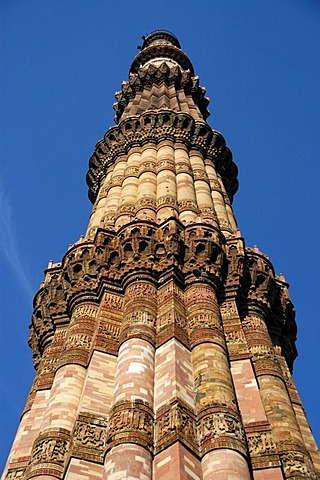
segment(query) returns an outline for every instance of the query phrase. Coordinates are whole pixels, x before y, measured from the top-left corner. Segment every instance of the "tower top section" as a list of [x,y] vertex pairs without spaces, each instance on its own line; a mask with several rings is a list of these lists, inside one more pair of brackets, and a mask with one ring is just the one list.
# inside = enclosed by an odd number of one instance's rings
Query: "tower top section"
[[123,82],[120,91],[115,94],[117,100],[113,106],[116,112],[115,121],[119,123],[130,116],[144,113],[146,110],[164,108],[179,112],[189,113],[195,120],[205,121],[209,115],[208,106],[209,100],[206,96],[206,89],[199,85],[199,78],[195,76],[193,66],[187,55],[182,51],[179,40],[171,33],[163,30],[158,30],[142,37],[143,41],[140,51],[133,60],[129,72],[129,80]]
[[[188,159],[188,168],[181,166],[183,162],[173,159],[171,169],[174,176],[180,174],[181,168],[185,168],[184,174],[191,176],[187,182],[191,182],[203,174],[203,180],[208,186],[207,196],[211,197],[210,188],[221,189],[222,201],[231,203],[238,186],[236,165],[222,135],[210,127],[206,121],[209,115],[208,108],[209,100],[206,96],[206,89],[199,84],[199,78],[194,73],[193,66],[187,55],[182,51],[179,40],[171,33],[163,30],[158,30],[142,38],[143,43],[130,68],[128,80],[122,82],[120,90],[115,93],[116,101],[113,106],[116,113],[114,118],[117,125],[110,128],[102,140],[98,143],[90,160],[87,178],[90,201],[99,203],[106,193],[112,190],[114,184],[109,182],[109,176],[121,189],[123,178],[137,168],[134,178],[139,178],[144,167],[151,176],[160,172],[164,160],[149,165],[129,167],[115,178],[115,173],[124,160],[134,152],[138,155],[145,156],[144,151],[152,145],[152,149],[161,150],[162,141],[172,145],[173,150],[183,148],[191,158],[196,150],[201,157],[201,164],[210,163],[215,172],[216,182],[221,182],[223,186],[213,185],[213,181],[206,172],[199,173],[196,161]],[[151,197],[154,211],[161,211],[160,201],[169,202],[169,197],[161,194],[161,199]],[[201,209],[194,191],[191,202],[194,214],[198,218],[205,218],[198,215]],[[176,188],[170,195],[172,205],[183,204],[176,197]],[[159,178],[153,181],[159,194],[162,187]],[[118,214],[112,214],[110,222],[104,224],[113,225]],[[137,206],[131,204],[132,212],[136,212]],[[213,205],[208,205],[209,211],[214,210]],[[164,217],[157,213],[157,220]]]
[[165,43],[173,45],[178,48],[181,49],[181,47],[180,43],[178,39],[173,33],[166,30],[156,30],[145,36],[141,36],[144,41],[143,46],[142,44],[141,50],[151,45],[152,44],[161,44]]
[[173,67],[179,66],[182,70],[190,72],[190,76],[194,76],[194,70],[191,62],[185,53],[181,49],[180,41],[170,32],[162,30],[158,30],[146,36],[142,37],[144,41],[141,48],[141,52],[137,55],[133,61],[130,69],[130,73],[137,73],[140,67],[145,67],[149,65],[159,66],[165,62],[168,66]]

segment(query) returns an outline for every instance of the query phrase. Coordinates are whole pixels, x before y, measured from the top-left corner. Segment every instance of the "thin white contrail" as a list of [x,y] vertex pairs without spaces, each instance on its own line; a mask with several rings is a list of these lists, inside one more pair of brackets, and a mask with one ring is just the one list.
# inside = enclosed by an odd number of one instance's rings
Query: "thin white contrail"
[[18,245],[16,239],[15,228],[10,201],[0,182],[0,250],[12,269],[17,279],[20,283],[25,293],[30,299],[34,294],[34,290],[31,285],[30,281],[24,269],[19,253]]

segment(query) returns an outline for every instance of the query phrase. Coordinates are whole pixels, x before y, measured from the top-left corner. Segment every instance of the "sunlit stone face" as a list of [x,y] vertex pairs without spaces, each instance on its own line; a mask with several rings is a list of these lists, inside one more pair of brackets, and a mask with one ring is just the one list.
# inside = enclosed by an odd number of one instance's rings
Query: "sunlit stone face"
[[169,58],[163,57],[158,57],[154,59],[151,59],[142,66],[147,67],[150,65],[154,65],[152,66],[158,67],[164,63],[165,62],[170,68],[175,67],[180,65],[175,61]]
[[151,43],[150,41],[150,45],[162,45],[164,44],[171,45],[173,44],[172,41],[168,40],[164,38],[157,38],[159,39],[154,39]]

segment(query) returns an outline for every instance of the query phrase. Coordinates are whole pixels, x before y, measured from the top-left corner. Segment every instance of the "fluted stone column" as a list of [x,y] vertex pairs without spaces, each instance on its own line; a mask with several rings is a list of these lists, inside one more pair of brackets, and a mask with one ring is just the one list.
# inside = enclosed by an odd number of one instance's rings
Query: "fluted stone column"
[[212,161],[211,159],[205,159],[205,165],[206,171],[209,179],[212,199],[214,207],[218,220],[218,224],[223,232],[229,234],[232,230],[229,217],[224,198],[223,192],[220,181]]
[[122,305],[123,299],[120,292],[111,291],[110,286],[104,293],[100,303],[98,322],[98,331],[94,345],[94,349],[89,362],[84,385],[77,415],[77,420],[73,432],[71,457],[65,477],[68,480],[76,480],[90,473],[90,480],[101,480],[103,475],[103,462],[105,453],[110,411],[113,399],[115,370],[116,364],[116,347],[123,311]]
[[225,188],[223,181],[220,174],[217,174],[217,177],[220,184],[221,190],[223,197],[227,214],[231,229],[229,232],[234,234],[237,230],[237,224],[230,200]]
[[177,196],[176,172],[175,167],[173,142],[169,140],[165,140],[158,143],[156,170],[157,170],[157,221],[160,223],[170,217],[178,217],[179,215],[178,211]]
[[90,200],[94,203],[86,236],[70,248],[60,263],[50,264],[35,302],[30,339],[37,376],[29,396],[5,474],[4,479],[72,480],[316,480],[315,466],[320,464],[315,444],[286,363],[291,367],[296,354],[295,343],[296,324],[284,277],[276,278],[271,261],[256,248],[246,248],[239,234],[231,204],[238,187],[237,170],[223,136],[207,124],[208,101],[190,62],[175,36],[165,31],[157,31],[145,37],[141,49],[132,63],[128,79],[116,94],[116,123],[97,144],[89,162],[87,178]]
[[256,304],[247,304],[247,313],[243,321],[243,329],[252,357],[255,374],[258,379],[261,397],[267,417],[272,429],[272,435],[277,447],[282,462],[285,478],[295,479],[302,478],[301,475],[314,475],[313,467],[310,461],[290,398],[288,392],[281,368],[277,359],[273,345],[267,328],[266,321],[265,311]]
[[278,347],[276,350],[277,358],[282,370],[283,375],[285,380],[289,395],[294,410],[298,425],[300,430],[306,447],[311,457],[316,469],[320,470],[320,454],[318,449],[304,410],[303,406],[294,381],[285,359]]
[[128,223],[134,219],[136,210],[138,185],[139,181],[138,174],[141,157],[140,148],[132,148],[128,154],[127,160],[124,172],[124,177],[121,188],[120,199],[116,217],[115,225],[116,229],[120,227],[124,224]]
[[176,143],[174,152],[176,172],[177,172],[176,178],[177,186],[177,198],[179,210],[179,218],[182,223],[187,225],[188,224],[196,221],[198,214],[198,210],[193,179],[193,174],[187,147],[183,142]]
[[49,396],[50,396],[50,389],[37,391],[34,396],[31,408],[23,413],[17,433],[8,458],[7,463],[4,469],[4,478],[6,478],[5,473],[12,468],[21,472],[21,478],[25,468],[28,464],[30,457],[34,441],[40,432],[42,417],[45,411]]
[[96,322],[98,307],[95,303],[84,302],[73,309],[69,330],[59,362],[42,422],[40,432],[33,445],[31,463],[26,472],[26,478],[43,479],[52,479],[61,478],[63,474],[68,451],[70,446],[71,435],[76,419],[88,364],[92,350],[93,342],[97,327]]
[[156,221],[157,197],[157,182],[156,167],[157,149],[155,144],[148,143],[141,147],[141,156],[139,168],[139,173],[137,197],[136,208],[136,215],[138,219]]
[[154,382],[155,331],[156,313],[156,288],[148,278],[143,280],[132,277],[125,288],[123,323],[121,338],[121,345],[119,349],[116,368],[113,404],[110,414],[108,445],[111,447],[105,458],[104,475],[104,480],[115,480],[120,478],[141,479],[152,479],[152,458],[151,453],[153,442],[153,416]]
[[201,218],[201,222],[208,223],[214,226],[218,226],[218,221],[216,212],[211,193],[210,184],[208,176],[206,170],[204,161],[203,156],[200,151],[195,149],[190,149],[190,160],[192,167],[194,179],[194,184],[198,208],[199,210],[199,217]]
[[8,458],[7,464],[4,470],[4,474],[8,470],[13,469],[21,472],[25,470],[29,462],[32,449],[35,440],[38,436],[40,431],[43,418],[50,395],[52,385],[59,358],[66,336],[67,330],[65,326],[60,326],[56,328],[55,335],[51,343],[46,346],[37,369],[35,378],[31,387],[21,418],[20,424]]
[[250,474],[246,458],[247,452],[243,426],[238,410],[227,355],[218,302],[215,290],[210,284],[202,283],[194,283],[187,288],[185,298],[195,380],[196,407],[198,422],[198,431],[200,446],[200,452],[202,456],[203,480],[210,480],[215,478],[224,479],[250,480]]
[[194,387],[194,380],[191,353],[188,347],[188,339],[186,329],[186,315],[184,301],[184,293],[180,285],[173,280],[169,281],[160,286],[158,292],[157,345],[155,360],[155,396],[154,400],[155,414],[155,433],[154,437],[155,453],[153,464],[153,480],[186,479],[187,472],[193,480],[200,480],[202,476],[196,434]]

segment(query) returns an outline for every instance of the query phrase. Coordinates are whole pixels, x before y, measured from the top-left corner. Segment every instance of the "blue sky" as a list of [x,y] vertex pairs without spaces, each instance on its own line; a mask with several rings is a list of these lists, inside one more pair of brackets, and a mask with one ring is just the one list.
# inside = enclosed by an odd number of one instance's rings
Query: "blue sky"
[[319,348],[320,326],[318,308],[320,259],[317,251],[319,242],[320,81],[320,6],[317,1],[305,0],[235,0],[161,1],[120,2],[101,0],[2,0],[0,4],[1,74],[0,102],[1,106],[0,222],[1,314],[0,339],[0,471],[8,453],[33,376],[31,356],[27,343],[33,295],[38,289],[49,260],[60,261],[69,245],[85,232],[91,208],[85,182],[88,160],[96,143],[113,123],[114,93],[128,77],[128,69],[143,35],[157,29],[168,29],[178,36],[211,100],[209,124],[223,134],[239,168],[240,189],[235,197],[234,207],[240,229],[248,246],[258,245],[263,252],[269,255],[277,273],[285,273],[297,312],[299,356],[294,366],[294,376],[316,438],[320,441],[319,388]]

